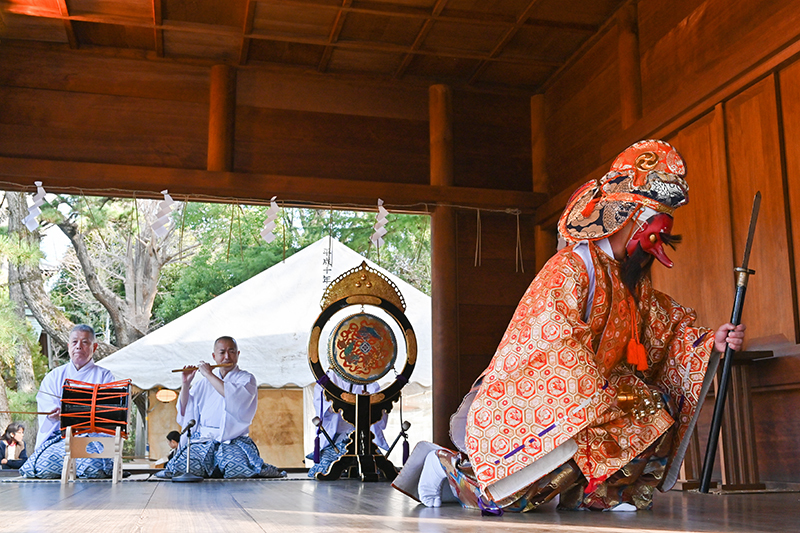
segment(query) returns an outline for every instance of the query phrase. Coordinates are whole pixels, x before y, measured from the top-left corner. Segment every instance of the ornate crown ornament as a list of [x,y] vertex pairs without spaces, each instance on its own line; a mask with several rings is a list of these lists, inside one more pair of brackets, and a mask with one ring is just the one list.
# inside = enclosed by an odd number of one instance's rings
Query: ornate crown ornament
[[320,304],[322,309],[326,309],[333,303],[346,298],[349,303],[373,303],[375,296],[391,303],[405,313],[406,305],[404,299],[397,286],[390,279],[371,267],[364,261],[361,265],[345,272],[332,281],[325,290]]

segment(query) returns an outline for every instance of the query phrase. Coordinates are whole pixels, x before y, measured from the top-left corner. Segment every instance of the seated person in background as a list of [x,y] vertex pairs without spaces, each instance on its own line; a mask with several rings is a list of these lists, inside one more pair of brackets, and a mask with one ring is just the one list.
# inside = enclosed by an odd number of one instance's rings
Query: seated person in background
[[174,430],[169,432],[166,436],[170,450],[168,455],[159,459],[155,463],[155,467],[160,468],[164,466],[175,454],[176,449],[180,446],[180,441],[181,437],[180,432]]
[[11,423],[6,429],[4,434],[0,440],[0,464],[2,464],[2,469],[19,469],[25,462],[27,458],[27,453],[23,439],[25,429],[23,423]]
[[168,433],[166,437],[169,446],[171,450],[167,458],[168,460],[173,458],[175,451],[180,445],[180,432],[172,430]]
[[[46,415],[39,415],[39,429],[34,452],[21,468],[19,473],[26,477],[39,478],[60,478],[66,449],[60,431],[61,398],[64,381],[70,379],[95,384],[109,383],[115,380],[110,370],[94,365],[93,356],[97,346],[95,332],[90,326],[81,324],[74,327],[70,332],[68,348],[70,362],[51,371],[43,378],[37,397],[38,411],[50,413]],[[77,478],[111,478],[113,471],[113,459],[95,459],[83,458],[76,461]],[[90,446],[97,446],[99,451],[99,443],[91,443]]]
[[[336,447],[331,445],[324,433],[320,431],[318,436],[320,440],[320,462],[315,464],[309,469],[308,476],[314,478],[317,472],[326,473],[331,464],[345,453],[350,433],[355,427],[344,420],[338,412],[334,412],[332,405],[324,396],[322,387],[318,383],[314,385],[313,398],[316,413],[321,421],[321,425],[333,441]],[[346,391],[356,394],[374,393],[380,389],[379,383],[371,383],[367,385],[358,385],[344,379],[332,370],[328,370],[327,375],[334,384]],[[385,412],[383,417],[371,426],[375,444],[385,453],[389,447],[382,432],[386,428],[388,416]],[[307,459],[314,460],[313,452],[306,456]]]
[[[224,336],[214,342],[213,360],[219,365],[225,365],[214,370],[208,363],[202,362],[196,367],[185,367],[182,377],[182,386],[177,407],[177,422],[184,428],[191,420],[196,422],[191,432],[190,473],[204,477],[245,478],[256,477],[285,477],[286,473],[263,461],[254,442],[248,435],[257,407],[257,384],[254,376],[238,367],[239,352],[236,341],[232,337]],[[158,476],[166,479],[186,472],[186,444],[183,444]],[[201,373],[201,378],[194,381],[197,372]]]

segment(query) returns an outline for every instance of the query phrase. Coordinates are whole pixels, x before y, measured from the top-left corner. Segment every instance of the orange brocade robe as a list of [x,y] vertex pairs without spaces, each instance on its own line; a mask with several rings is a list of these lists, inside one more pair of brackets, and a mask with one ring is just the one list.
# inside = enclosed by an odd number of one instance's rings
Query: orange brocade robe
[[[578,450],[572,457],[592,486],[602,482],[639,455],[675,424],[672,451],[666,471],[678,469],[685,450],[684,437],[688,439],[697,407],[702,404],[701,391],[714,343],[713,331],[692,326],[696,313],[675,303],[670,297],[653,289],[648,276],[638,283],[638,317],[631,317],[629,293],[620,278],[620,263],[589,242],[596,278],[595,291],[588,323],[583,321],[589,290],[589,278],[584,261],[567,246],[550,259],[526,291],[488,368],[482,373],[482,383],[468,414],[466,446],[480,487],[492,497],[491,485],[535,462],[569,439],[573,438]],[[664,409],[639,421],[614,405],[621,385],[656,389],[668,395],[671,412],[677,413],[677,421]],[[634,330],[630,321],[638,319],[639,339],[646,349],[648,369],[642,372],[627,362],[626,347]],[[674,482],[668,481],[660,488],[667,491]]]

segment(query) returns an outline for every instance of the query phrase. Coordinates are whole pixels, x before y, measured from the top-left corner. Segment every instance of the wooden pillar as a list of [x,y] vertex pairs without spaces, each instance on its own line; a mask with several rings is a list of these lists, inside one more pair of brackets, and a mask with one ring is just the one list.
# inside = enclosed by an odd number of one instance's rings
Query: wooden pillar
[[539,272],[547,261],[556,253],[558,241],[556,232],[552,231],[552,226],[547,227],[537,224],[534,228],[534,247],[535,273]]
[[618,57],[620,80],[621,117],[623,129],[627,129],[642,117],[642,97],[640,63],[637,16],[636,3],[631,3],[618,10],[617,19],[619,33],[618,42]]
[[531,97],[531,148],[532,170],[532,188],[533,192],[549,193],[549,178],[546,167],[545,104],[545,96],[542,94],[538,94]]
[[235,116],[236,104],[236,70],[229,65],[212,65],[210,77],[210,93],[208,150],[207,171],[233,171],[233,165]]
[[[454,207],[437,206],[432,213],[431,228],[432,263],[432,337],[433,360],[432,365],[433,387],[433,441],[444,446],[451,446],[449,435],[449,419],[460,403],[459,378],[457,270],[457,236],[456,215]],[[429,88],[429,107],[431,186],[453,186],[453,178],[452,92],[448,86],[434,85]]]

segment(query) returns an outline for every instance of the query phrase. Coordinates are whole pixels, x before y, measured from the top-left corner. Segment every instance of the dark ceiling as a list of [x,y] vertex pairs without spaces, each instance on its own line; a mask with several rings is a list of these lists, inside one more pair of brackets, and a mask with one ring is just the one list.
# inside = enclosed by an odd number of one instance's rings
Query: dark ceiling
[[537,92],[604,27],[625,0],[262,0],[0,0],[0,42],[45,43],[38,46],[69,48],[153,59],[195,63],[280,66],[338,74],[349,74],[473,86],[477,88],[512,89]]

